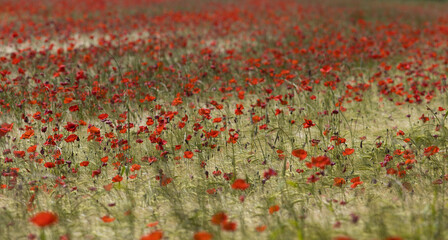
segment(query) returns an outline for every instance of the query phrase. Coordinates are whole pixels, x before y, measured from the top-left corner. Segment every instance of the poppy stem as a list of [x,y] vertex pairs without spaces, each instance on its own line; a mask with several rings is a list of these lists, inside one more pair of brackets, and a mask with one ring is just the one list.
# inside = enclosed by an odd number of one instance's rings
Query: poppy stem
[[233,170],[233,174],[232,178],[235,179],[236,177],[236,161],[235,157],[234,144],[232,144],[232,162]]
[[46,240],[46,237],[44,229],[40,229],[40,237],[39,235],[40,240]]

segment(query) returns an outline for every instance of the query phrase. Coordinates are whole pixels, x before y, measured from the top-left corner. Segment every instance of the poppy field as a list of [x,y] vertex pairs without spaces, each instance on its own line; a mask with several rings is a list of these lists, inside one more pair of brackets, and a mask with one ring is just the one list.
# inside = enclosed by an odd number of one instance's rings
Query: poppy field
[[448,239],[448,82],[448,4],[443,1],[390,1],[212,0],[41,0],[0,0],[0,239],[195,239],[329,239],[334,240],[367,239]]

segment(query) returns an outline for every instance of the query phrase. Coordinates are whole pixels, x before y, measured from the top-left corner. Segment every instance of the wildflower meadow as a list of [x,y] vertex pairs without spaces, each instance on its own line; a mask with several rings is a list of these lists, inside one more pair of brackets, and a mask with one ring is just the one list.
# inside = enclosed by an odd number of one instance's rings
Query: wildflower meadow
[[136,239],[147,240],[170,239],[218,240],[233,239],[315,239],[344,240],[367,239],[390,240],[448,239],[448,2],[415,0],[318,0],[125,0],[0,0],[0,239]]

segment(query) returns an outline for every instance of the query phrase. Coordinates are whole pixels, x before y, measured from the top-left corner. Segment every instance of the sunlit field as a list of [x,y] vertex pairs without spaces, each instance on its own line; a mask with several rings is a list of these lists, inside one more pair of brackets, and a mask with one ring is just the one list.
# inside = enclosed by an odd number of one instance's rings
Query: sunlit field
[[223,239],[328,239],[333,240],[376,239],[381,240],[416,239],[448,239],[448,82],[448,3],[444,1],[387,1],[213,0],[106,0],[0,0],[0,239],[192,239],[196,240]]

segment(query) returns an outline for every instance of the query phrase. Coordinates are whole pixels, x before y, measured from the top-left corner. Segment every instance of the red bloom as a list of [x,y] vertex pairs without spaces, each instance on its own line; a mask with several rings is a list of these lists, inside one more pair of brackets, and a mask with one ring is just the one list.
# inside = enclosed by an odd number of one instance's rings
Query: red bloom
[[121,182],[123,179],[123,177],[119,175],[117,175],[111,179],[113,180],[111,181],[116,182]]
[[97,117],[101,120],[105,120],[104,119],[108,118],[109,115],[107,114],[101,114]]
[[327,66],[322,67],[320,70],[320,72],[325,74],[331,71],[332,69],[332,67],[327,65]]
[[242,104],[236,104],[236,108],[235,113],[237,115],[241,115],[243,114],[242,109],[243,111],[244,107]]
[[4,136],[9,132],[11,131],[13,127],[13,123],[10,124],[4,123],[1,125],[0,132],[0,137]]
[[351,181],[353,184],[352,183],[351,188],[356,188],[356,186],[361,184],[364,182],[360,181],[360,177],[354,177],[356,178],[352,178]]
[[226,214],[223,212],[219,212],[214,215],[213,216],[211,220],[212,224],[219,225],[223,223],[227,222],[228,218]]
[[173,179],[166,176],[167,175],[161,175],[163,176],[159,177],[161,187],[162,186],[166,186],[170,183],[171,183]]
[[406,134],[401,130],[400,130],[395,134],[398,136],[402,136]]
[[352,240],[354,239],[346,236],[339,236],[332,239],[335,240]]
[[328,165],[331,165],[331,162],[329,157],[325,156],[319,156],[317,157],[312,157],[311,162],[306,162],[306,164],[308,168],[317,167],[323,169]]
[[189,151],[185,151],[184,154],[184,158],[186,158],[191,159],[193,156],[193,152]]
[[101,169],[97,169],[99,170],[93,170],[92,173],[92,177],[96,176],[100,174],[101,174]]
[[74,112],[79,111],[79,109],[78,105],[72,105],[74,106],[70,106],[69,109],[70,112]]
[[134,172],[132,171],[137,171],[141,169],[141,166],[138,164],[133,164],[131,167],[131,171]]
[[47,162],[43,165],[47,168],[54,168],[55,167],[55,163],[51,162]]
[[183,102],[182,98],[178,95],[173,101],[171,105],[174,106],[176,106],[182,104]]
[[263,225],[256,227],[256,229],[257,232],[262,232],[266,230],[267,226],[266,225]]
[[277,176],[277,172],[274,169],[270,168],[266,171],[265,171],[263,175],[264,179],[266,179],[266,180],[271,178],[273,176]]
[[58,73],[59,72],[65,72],[66,71],[65,67],[67,66],[63,65],[59,65]]
[[271,206],[269,209],[269,213],[272,214],[275,212],[279,211],[280,207],[277,205],[273,205],[275,206]]
[[49,226],[57,222],[58,220],[58,216],[55,214],[51,212],[42,212],[38,213],[28,220],[31,222],[36,225],[40,227],[44,227]]
[[426,117],[423,113],[422,115],[419,119],[423,121],[424,124],[425,122],[429,121],[429,117]]
[[307,156],[307,152],[305,150],[301,149],[295,149],[292,151],[292,155],[300,159],[300,160],[304,160]]
[[66,97],[63,102],[65,103],[63,104],[68,104],[72,102],[73,100],[74,99],[70,97]]
[[102,187],[107,191],[111,191],[111,190],[113,187],[113,183],[109,183],[111,184],[105,185]]
[[229,140],[228,138],[227,143],[230,143],[235,144],[237,141],[239,137],[239,134],[237,133],[233,134],[233,135],[229,133]]
[[342,187],[342,185],[346,183],[345,179],[343,178],[338,177],[334,178],[334,186]]
[[25,155],[25,151],[15,151],[13,152],[15,156],[15,157],[19,158],[23,158]]
[[212,235],[210,233],[203,231],[199,232],[198,232],[194,234],[194,240],[210,240],[212,239]]
[[35,132],[34,131],[32,128],[28,128],[30,129],[27,129],[25,133],[23,133],[20,139],[28,139],[32,136],[33,136]]
[[104,216],[101,218],[103,222],[108,223],[112,222],[116,219],[115,218],[107,216]]
[[208,189],[205,191],[209,194],[215,194],[217,192],[215,188],[210,188],[212,189]]
[[73,142],[78,139],[78,136],[76,134],[72,134],[70,135],[66,138],[64,139],[67,143],[69,142]]
[[64,126],[65,129],[70,132],[74,132],[78,129],[76,128],[80,125],[74,123],[68,122],[67,125]]
[[80,163],[80,167],[81,166],[85,167],[89,165],[90,162],[88,161],[83,161]]
[[162,238],[163,236],[163,232],[159,230],[157,231],[156,231],[142,237],[141,240],[158,240]]
[[216,138],[219,134],[220,132],[218,131],[212,130],[209,132],[204,131],[206,134],[207,138],[212,137],[212,138]]
[[350,155],[354,153],[355,150],[350,148],[346,148],[343,153],[344,156]]
[[305,128],[309,128],[316,125],[316,124],[313,123],[312,120],[304,119],[306,121],[303,123],[303,127]]
[[436,146],[430,146],[424,149],[424,155],[428,157],[433,155],[439,152],[439,148]]
[[222,224],[222,229],[228,231],[235,231],[237,227],[237,224],[234,222],[226,222]]
[[246,181],[242,179],[238,179],[232,184],[232,188],[235,189],[243,190],[247,189],[250,185],[249,184],[245,182]]
[[27,150],[27,152],[35,152],[36,151],[37,145],[36,145],[29,147]]
[[307,183],[314,183],[318,181],[319,180],[321,179],[317,177],[313,174],[312,176],[311,174],[311,176],[307,178]]
[[100,162],[107,163],[109,158],[107,157],[109,156],[104,156],[106,157],[102,157],[100,160],[102,161]]

